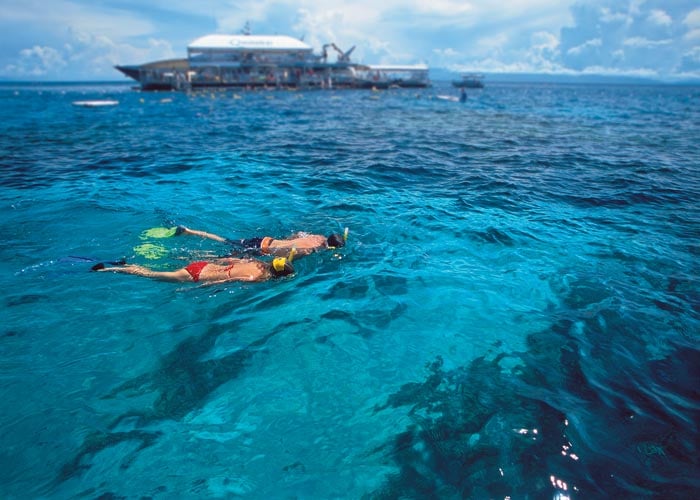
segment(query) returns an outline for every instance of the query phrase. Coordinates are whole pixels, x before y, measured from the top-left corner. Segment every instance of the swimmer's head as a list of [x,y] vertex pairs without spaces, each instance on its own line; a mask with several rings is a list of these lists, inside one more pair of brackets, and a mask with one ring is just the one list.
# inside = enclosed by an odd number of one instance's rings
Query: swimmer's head
[[331,234],[327,239],[327,246],[330,248],[339,248],[345,246],[345,239],[342,235],[335,233],[336,234]]
[[271,262],[270,267],[270,272],[273,278],[278,278],[290,275],[294,273],[295,271],[290,259],[283,257],[277,257]]

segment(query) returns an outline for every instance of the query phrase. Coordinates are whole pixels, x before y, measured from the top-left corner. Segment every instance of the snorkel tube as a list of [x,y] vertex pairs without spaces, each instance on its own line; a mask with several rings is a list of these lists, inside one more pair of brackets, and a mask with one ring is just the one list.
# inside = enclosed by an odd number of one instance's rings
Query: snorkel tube
[[336,233],[330,235],[327,239],[327,247],[330,249],[334,249],[342,247],[346,244],[348,237],[349,232],[349,228],[346,227],[342,236]]

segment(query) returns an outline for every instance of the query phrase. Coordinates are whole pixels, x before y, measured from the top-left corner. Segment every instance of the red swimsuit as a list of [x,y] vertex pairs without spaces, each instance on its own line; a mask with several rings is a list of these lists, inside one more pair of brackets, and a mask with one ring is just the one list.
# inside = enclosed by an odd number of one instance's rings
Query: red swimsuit
[[[201,272],[210,262],[204,261],[197,261],[190,264],[184,268],[191,276],[194,282],[198,282]],[[231,277],[231,271],[235,264],[232,263],[224,269],[226,273],[230,279]]]
[[190,263],[185,269],[191,276],[194,282],[198,282],[200,274],[203,268],[207,266],[210,262],[202,261],[198,261]]

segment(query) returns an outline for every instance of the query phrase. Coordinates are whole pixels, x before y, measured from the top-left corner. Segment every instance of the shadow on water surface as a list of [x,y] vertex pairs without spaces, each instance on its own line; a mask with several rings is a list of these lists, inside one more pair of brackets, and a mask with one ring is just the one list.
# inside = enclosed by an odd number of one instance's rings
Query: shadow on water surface
[[584,309],[578,318],[559,319],[549,328],[527,337],[527,352],[480,357],[467,366],[446,370],[441,357],[428,365],[429,376],[422,382],[406,384],[374,409],[377,413],[405,406],[412,423],[408,429],[372,452],[400,468],[369,498],[551,498],[561,495],[571,498],[693,498],[700,490],[697,434],[700,420],[700,352],[681,336],[669,343],[665,356],[644,363],[644,341],[634,334],[636,327],[611,308],[591,316],[589,300],[597,303],[605,291],[585,290],[588,299],[574,292],[564,299],[571,309]]
[[240,376],[253,356],[266,345],[271,338],[292,324],[285,324],[259,339],[232,353],[216,359],[202,359],[215,345],[217,338],[231,329],[231,324],[211,326],[205,334],[196,338],[189,338],[178,344],[174,350],[162,358],[158,369],[135,378],[120,385],[102,399],[111,399],[123,396],[134,397],[156,393],[157,397],[150,409],[130,411],[118,416],[108,427],[108,431],[97,431],[87,436],[74,458],[62,467],[57,480],[62,483],[93,466],[87,460],[105,449],[125,443],[140,443],[137,448],[121,460],[121,469],[127,469],[136,457],[138,452],[156,443],[162,432],[143,429],[154,423],[165,420],[180,420],[192,411],[201,407],[218,387]]

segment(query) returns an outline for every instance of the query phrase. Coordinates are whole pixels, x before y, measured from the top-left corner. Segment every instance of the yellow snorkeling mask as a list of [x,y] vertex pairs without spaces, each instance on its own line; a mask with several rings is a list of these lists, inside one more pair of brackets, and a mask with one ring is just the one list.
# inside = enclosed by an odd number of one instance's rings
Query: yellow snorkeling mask
[[286,264],[291,264],[296,253],[296,249],[294,246],[287,257],[277,257],[273,259],[272,264],[272,268],[277,272],[284,272]]

